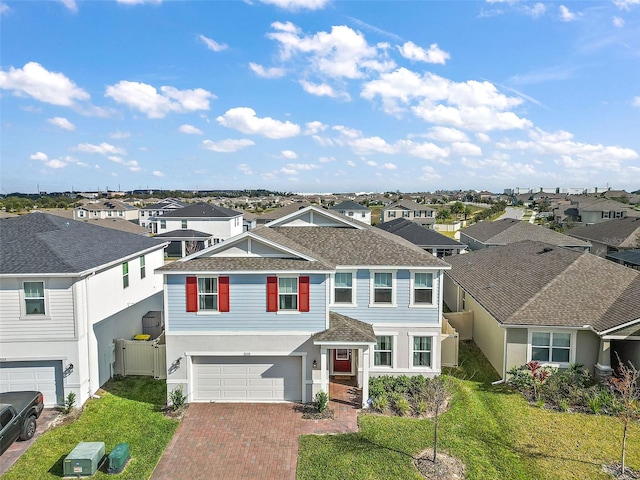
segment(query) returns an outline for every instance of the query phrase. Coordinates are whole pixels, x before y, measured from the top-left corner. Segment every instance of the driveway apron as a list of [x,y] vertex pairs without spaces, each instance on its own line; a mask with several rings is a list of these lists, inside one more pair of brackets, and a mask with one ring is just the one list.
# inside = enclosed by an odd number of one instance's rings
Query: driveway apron
[[151,478],[153,480],[168,480],[181,479],[188,480],[209,479],[242,480],[265,479],[292,480],[296,479],[296,470],[298,450],[298,436],[305,434],[320,434],[343,433],[357,431],[357,410],[352,406],[331,402],[330,408],[334,409],[334,420],[305,420],[294,404],[255,404],[229,403],[191,404],[173,438],[167,447]]

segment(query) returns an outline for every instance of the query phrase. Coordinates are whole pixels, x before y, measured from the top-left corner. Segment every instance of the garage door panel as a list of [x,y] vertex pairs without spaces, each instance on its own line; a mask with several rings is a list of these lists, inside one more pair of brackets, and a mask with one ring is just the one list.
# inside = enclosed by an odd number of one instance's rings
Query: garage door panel
[[193,361],[194,371],[194,401],[301,401],[301,357],[194,357]]
[[0,362],[0,392],[31,390],[39,391],[43,393],[45,406],[52,407],[60,403],[62,399],[63,384],[61,366],[61,362],[57,361],[36,361],[30,362],[27,361],[23,362]]

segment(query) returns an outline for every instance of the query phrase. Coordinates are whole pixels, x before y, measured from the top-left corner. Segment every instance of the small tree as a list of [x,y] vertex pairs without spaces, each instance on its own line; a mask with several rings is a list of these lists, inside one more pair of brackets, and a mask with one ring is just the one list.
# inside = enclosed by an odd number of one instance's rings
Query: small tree
[[434,413],[434,445],[433,462],[437,463],[438,436],[439,416],[441,410],[443,409],[451,395],[451,384],[447,377],[440,375],[431,380],[426,387],[425,395],[427,400],[432,406]]
[[639,383],[640,375],[640,371],[629,361],[627,365],[622,362],[618,355],[618,364],[617,375],[609,379],[609,385],[612,390],[618,394],[618,400],[620,411],[618,415],[623,424],[622,450],[621,453],[621,472],[624,476],[625,470],[625,463],[626,443],[629,423],[634,421],[640,419],[640,387]]
[[452,217],[451,216],[451,211],[448,209],[443,209],[439,211],[437,215],[437,219],[441,220],[443,224],[448,218]]

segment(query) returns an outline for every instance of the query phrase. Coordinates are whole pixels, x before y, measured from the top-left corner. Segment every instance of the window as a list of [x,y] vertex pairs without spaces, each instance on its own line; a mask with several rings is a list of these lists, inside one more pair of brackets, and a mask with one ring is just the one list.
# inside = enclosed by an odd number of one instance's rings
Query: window
[[83,210],[79,210],[78,212],[78,216],[83,218],[84,216],[85,218],[85,211]]
[[410,212],[408,211],[404,211],[403,210],[402,215],[405,218],[409,218],[410,216]]
[[107,211],[107,216],[110,217],[112,216],[112,211]]
[[418,218],[422,216],[422,211],[414,211],[414,217]]
[[335,274],[334,281],[334,303],[349,303],[349,304],[353,302],[353,284],[352,273],[343,272],[339,272]]
[[388,212],[388,217],[391,218],[395,218],[396,216],[396,212],[392,210]]
[[418,305],[429,305],[433,304],[433,273],[414,273],[413,298],[413,304]]
[[118,216],[120,217],[124,216],[124,212],[122,211],[118,211]]
[[393,340],[392,336],[376,336],[376,345],[374,351],[374,366],[385,366],[392,367]]
[[362,212],[361,215],[362,218],[365,218],[366,216],[366,212]]
[[432,347],[432,336],[415,336],[413,339],[413,363],[412,363],[414,367],[431,367]]
[[463,289],[461,297],[461,301],[462,311],[464,312],[466,309],[466,293]]
[[146,267],[145,256],[143,255],[141,256],[140,257],[140,278],[143,279],[146,277]]
[[378,272],[374,273],[373,292],[373,304],[393,304],[393,273],[386,273]]
[[531,332],[531,360],[534,361],[557,363],[569,363],[571,360],[571,333],[549,332]]
[[24,282],[25,313],[28,315],[44,315],[45,312],[44,282]]
[[350,355],[349,354],[350,350],[346,349],[336,349],[335,360],[345,361],[350,359]]
[[123,288],[127,288],[129,285],[129,267],[128,262],[124,262],[122,265],[123,283]]
[[209,313],[230,312],[229,277],[186,277],[186,308],[187,312]]
[[349,211],[348,214],[348,216],[352,217],[354,216],[354,212],[353,211]]
[[160,220],[160,228],[162,229],[166,229],[166,220]]
[[181,229],[187,229],[187,220],[181,220]]
[[283,277],[269,276],[267,279],[267,312],[309,312],[309,276],[293,277]]

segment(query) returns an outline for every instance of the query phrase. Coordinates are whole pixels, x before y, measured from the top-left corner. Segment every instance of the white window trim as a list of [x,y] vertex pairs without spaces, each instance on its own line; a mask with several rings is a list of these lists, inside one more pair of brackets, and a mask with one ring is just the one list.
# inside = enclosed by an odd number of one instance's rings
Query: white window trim
[[[46,320],[51,318],[48,291],[46,281],[43,279],[24,279],[21,284],[19,289],[20,305],[20,320]],[[45,307],[45,314],[27,314],[26,308],[25,283],[30,283],[33,282],[40,282],[43,284],[43,288]]]
[[[408,348],[409,354],[408,361],[409,369],[413,371],[426,372],[433,372],[438,370],[434,366],[436,363],[437,355],[441,355],[438,350],[439,341],[439,336],[433,332],[408,332],[409,345]],[[431,344],[431,367],[417,366],[413,366],[413,355],[414,351],[413,347],[414,337],[432,337]]]
[[[410,286],[410,301],[409,308],[422,308],[431,309],[438,308],[437,299],[436,292],[437,294],[437,279],[438,277],[436,273],[431,271],[411,271]],[[432,293],[432,303],[428,304],[424,303],[415,303],[415,273],[426,273],[432,275],[432,285],[431,289]]]
[[375,360],[376,344],[371,348],[370,361],[370,371],[389,371],[395,369],[397,366],[397,352],[398,344],[397,340],[398,334],[397,332],[375,332],[375,336],[391,336],[392,345],[391,366],[379,365],[375,365]]
[[[121,267],[122,285],[123,290],[127,289],[127,288],[131,287],[131,275],[130,262],[126,261],[121,263]],[[125,275],[124,271],[124,267],[125,263],[127,266],[127,272]],[[126,286],[125,283],[125,277],[126,279]]]
[[349,308],[357,307],[356,284],[356,270],[339,270],[334,273],[351,273],[352,277],[352,301],[349,303],[335,303],[335,274],[332,273],[330,277],[330,305],[338,307],[342,307]]
[[532,361],[532,333],[560,333],[565,334],[569,333],[571,336],[570,343],[569,362],[541,362],[542,365],[558,368],[568,368],[570,364],[575,363],[577,334],[576,330],[561,329],[553,328],[528,328],[527,353],[527,362]]
[[[277,309],[276,314],[285,315],[297,315],[301,313],[299,309],[300,309],[299,286],[299,276],[293,275],[277,275],[278,288]],[[296,305],[296,309],[287,309],[281,310],[280,307],[280,282],[279,284],[281,278],[291,278],[296,280],[296,298],[297,300]],[[283,295],[289,295],[288,293]]]
[[[218,275],[198,275],[197,278],[197,290],[198,310],[196,311],[196,315],[205,316],[214,316],[220,314],[219,305],[219,294],[220,296],[219,288],[219,284]],[[217,292],[216,296],[217,302],[215,310],[200,310],[200,298],[199,279],[202,278],[216,278],[216,284]]]
[[[369,275],[370,275],[369,282],[370,291],[369,300],[369,308],[397,308],[396,298],[397,286],[396,276],[397,270],[370,270]],[[375,273],[390,273],[392,276],[392,288],[391,303],[375,303],[374,300],[375,287],[374,289],[375,281]]]

